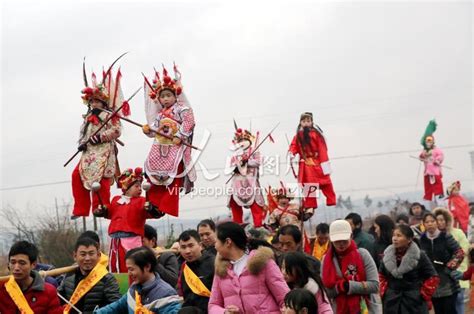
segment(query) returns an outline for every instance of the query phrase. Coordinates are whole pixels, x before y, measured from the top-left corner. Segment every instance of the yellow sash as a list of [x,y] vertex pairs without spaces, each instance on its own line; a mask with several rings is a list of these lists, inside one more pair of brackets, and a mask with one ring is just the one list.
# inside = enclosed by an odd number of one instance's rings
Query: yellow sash
[[137,291],[135,291],[135,307],[134,314],[153,314],[153,312],[152,312],[143,305],[141,301],[141,297]]
[[[74,306],[86,293],[90,291],[90,289],[96,285],[108,272],[106,268],[103,264],[99,262],[85,278],[80,281],[73,293],[69,301]],[[64,314],[68,314],[71,309],[71,305],[67,304],[64,309]]]
[[201,280],[198,277],[188,266],[186,263],[183,269],[184,278],[187,284],[190,288],[194,294],[205,297],[210,297],[211,293]]
[[107,255],[101,252],[100,258],[98,263],[102,265],[107,268],[108,266],[108,261],[109,259]]
[[23,293],[12,275],[5,285],[5,287],[7,292],[19,310],[21,314],[34,314],[33,310],[32,310],[27,301]]
[[328,249],[328,247],[329,241],[328,241],[323,245],[322,246],[317,242],[317,238],[314,243],[313,256],[320,261],[322,261],[323,256],[325,255]]

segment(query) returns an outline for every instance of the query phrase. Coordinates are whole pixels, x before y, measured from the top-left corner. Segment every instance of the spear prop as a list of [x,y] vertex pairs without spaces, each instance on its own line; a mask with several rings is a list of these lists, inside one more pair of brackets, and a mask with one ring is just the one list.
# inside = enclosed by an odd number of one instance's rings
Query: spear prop
[[[289,161],[292,172],[295,179],[297,179],[296,171],[295,170],[292,162],[291,160]],[[285,132],[286,141],[287,139],[288,146],[292,145],[291,144],[289,140],[288,136]],[[288,158],[288,153],[287,156]]]
[[[424,162],[425,160],[425,159],[410,155],[409,157],[415,159],[420,160],[418,161]],[[452,167],[445,165],[439,165],[440,167],[452,170]]]
[[[142,124],[125,117],[119,116],[117,116],[121,119],[128,122],[141,128],[143,128],[144,125]],[[150,131],[157,133],[157,134],[166,138],[170,140],[173,140],[174,138],[175,137],[161,132],[157,130],[150,128]],[[182,143],[183,145],[199,151],[201,151],[203,150],[186,142],[182,141]],[[109,110],[105,109],[99,109],[105,112],[111,113]]]
[[[124,105],[127,103],[140,91],[141,87],[135,91],[127,100],[123,102],[121,106],[108,117],[104,122],[89,138],[85,143],[86,144],[90,142],[91,138],[98,134],[101,129],[105,127],[110,120],[115,116],[120,117],[118,114]],[[80,152],[79,148],[76,153],[62,166],[65,167],[80,153]]]
[[58,291],[57,296],[66,303],[73,309],[78,313],[80,314],[84,313],[82,312],[76,307],[71,302],[65,298],[64,298]]
[[[248,159],[254,155],[262,144],[269,138],[275,129],[279,126],[280,122],[278,122],[264,138],[255,148],[249,156]],[[226,182],[227,185],[235,175],[236,173],[235,171],[231,176]]]

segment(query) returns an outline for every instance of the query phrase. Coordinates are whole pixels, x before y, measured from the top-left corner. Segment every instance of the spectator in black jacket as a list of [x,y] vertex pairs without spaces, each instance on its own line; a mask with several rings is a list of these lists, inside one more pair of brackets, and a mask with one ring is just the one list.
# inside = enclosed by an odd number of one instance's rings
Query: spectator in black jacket
[[436,314],[443,313],[454,313],[457,294],[460,289],[455,270],[458,268],[464,257],[464,253],[455,239],[451,235],[439,230],[436,218],[433,213],[426,213],[423,219],[423,224],[426,231],[420,238],[420,248],[425,251],[427,255],[432,262],[440,278],[440,282],[438,287],[432,297],[433,306]]
[[359,214],[353,212],[349,214],[344,219],[350,223],[353,234],[353,238],[358,248],[363,248],[367,250],[372,256],[374,253],[374,243],[375,241],[373,236],[362,229],[363,225],[362,219]]
[[[100,256],[99,245],[95,240],[85,237],[81,237],[76,241],[74,254],[74,258],[78,265],[78,269],[71,275],[65,278],[58,289],[58,293],[71,303],[79,310],[83,312],[89,313],[93,312],[96,306],[102,307],[120,299],[119,285],[113,275],[106,270],[107,265],[100,262]],[[98,276],[102,278],[94,284],[86,284],[88,280],[94,276]],[[85,280],[81,287],[77,287],[82,280]],[[77,313],[72,306],[70,313]],[[83,289],[85,289],[86,293],[82,293]]]
[[379,273],[380,283],[380,292],[383,302],[384,314],[397,314],[401,313],[412,314],[427,314],[432,307],[431,298],[436,289],[439,282],[439,278],[431,262],[424,251],[420,250],[418,246],[414,241],[414,231],[407,225],[398,225],[393,232],[393,244],[388,246],[380,263],[380,269]]
[[200,221],[197,227],[197,230],[199,234],[204,250],[214,255],[217,255],[217,252],[215,248],[216,238],[216,227],[214,221],[210,219],[205,219],[201,221]]
[[[302,251],[302,234],[298,227],[294,225],[289,224],[284,226],[280,228],[278,232],[278,236],[279,242],[281,246],[281,251],[284,253]],[[303,253],[307,260],[314,273],[320,275],[321,265],[320,261],[308,254]],[[281,256],[277,257],[277,262],[280,267],[282,266],[282,260]]]
[[393,232],[395,225],[392,219],[388,216],[383,214],[376,217],[374,221],[374,227],[375,239],[373,253],[373,258],[375,262],[378,270],[380,265],[384,252],[387,247],[392,244],[392,238]]
[[176,256],[174,252],[165,251],[157,246],[157,234],[156,229],[149,225],[145,223],[145,228],[143,240],[143,245],[152,249],[157,257],[157,266],[156,271],[163,280],[169,284],[174,288],[177,286],[179,269],[178,261]]
[[215,255],[205,252],[203,255],[201,241],[197,230],[186,230],[178,237],[180,254],[185,260],[181,268],[178,287],[179,294],[182,295],[184,300],[183,307],[198,307],[207,314],[208,304],[214,276],[214,265]]

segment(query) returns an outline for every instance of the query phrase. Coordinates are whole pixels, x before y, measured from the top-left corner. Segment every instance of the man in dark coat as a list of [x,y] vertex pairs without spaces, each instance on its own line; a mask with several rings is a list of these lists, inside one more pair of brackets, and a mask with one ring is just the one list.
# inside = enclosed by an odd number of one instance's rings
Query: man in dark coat
[[[281,250],[283,253],[299,251],[302,251],[302,242],[303,238],[302,234],[300,230],[297,226],[289,224],[284,226],[280,228],[278,232],[278,236],[279,242],[281,246]],[[303,252],[309,264],[312,269],[316,274],[320,274],[321,269],[321,265],[320,261],[315,258],[311,255],[307,254]],[[277,262],[281,268],[282,256],[277,257]]]
[[163,280],[169,284],[175,289],[178,281],[179,266],[178,260],[174,252],[164,251],[157,246],[157,233],[155,228],[150,225],[145,224],[145,228],[143,241],[143,245],[151,248],[154,252],[157,259],[157,266],[156,271]]
[[[71,313],[77,313],[74,307],[83,312],[93,312],[96,307],[102,307],[111,303],[121,298],[118,284],[113,275],[107,271],[106,266],[100,262],[100,257],[99,244],[91,238],[84,237],[77,239],[75,247],[74,258],[78,265],[78,269],[71,275],[65,278],[58,289],[59,294],[69,301],[66,305],[67,310]],[[92,279],[97,277],[97,280]]]
[[191,306],[198,307],[207,314],[208,304],[214,276],[214,264],[215,256],[207,251],[203,253],[203,249],[199,235],[196,230],[188,230],[181,233],[178,239],[180,247],[179,246],[180,253],[185,261],[182,266],[179,279],[178,290],[184,299],[183,307],[189,307]]
[[216,227],[214,221],[210,219],[205,219],[201,221],[200,221],[197,227],[197,230],[199,234],[201,241],[205,251],[217,256],[217,252],[215,248],[216,238]]
[[360,215],[356,213],[349,213],[344,219],[349,222],[351,226],[353,234],[353,238],[358,248],[363,248],[367,250],[372,256],[374,252],[374,244],[375,240],[373,236],[362,229],[362,219]]

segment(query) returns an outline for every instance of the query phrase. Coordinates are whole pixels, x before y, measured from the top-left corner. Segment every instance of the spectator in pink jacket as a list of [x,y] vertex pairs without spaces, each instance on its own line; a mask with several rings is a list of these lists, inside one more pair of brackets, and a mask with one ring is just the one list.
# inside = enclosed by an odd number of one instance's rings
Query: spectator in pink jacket
[[300,252],[289,252],[284,255],[282,259],[281,268],[284,278],[291,289],[299,288],[303,288],[311,292],[317,302],[318,308],[317,314],[333,314],[332,308],[320,276],[312,271],[304,254]]
[[289,288],[273,258],[273,252],[270,248],[262,247],[249,251],[249,244],[244,229],[239,225],[233,222],[226,222],[219,225],[217,229],[217,241],[215,246],[218,253],[215,263],[215,274],[208,309],[210,314],[224,313],[228,314],[247,313],[245,314],[262,313],[277,314],[284,305],[284,297],[289,292]]

